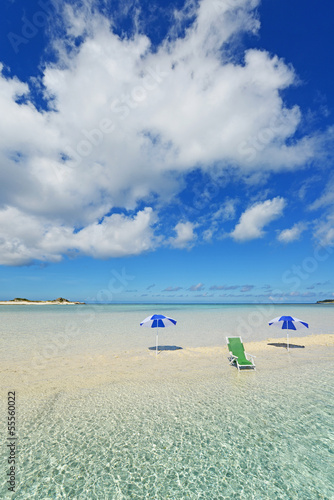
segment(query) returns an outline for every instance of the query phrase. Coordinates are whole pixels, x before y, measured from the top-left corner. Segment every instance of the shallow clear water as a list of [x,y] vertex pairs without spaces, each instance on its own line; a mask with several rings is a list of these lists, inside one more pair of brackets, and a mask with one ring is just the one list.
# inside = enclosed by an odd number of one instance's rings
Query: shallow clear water
[[293,499],[331,499],[334,494],[333,484],[331,480],[333,457],[331,445],[332,414],[330,404],[330,364],[327,359],[320,370],[305,365],[302,373],[296,374],[293,365],[285,372],[274,370],[265,376],[259,372],[238,374],[232,368],[226,377],[213,377],[208,380],[188,380],[146,381],[145,385],[125,382],[93,390],[84,390],[73,393],[58,393],[49,398],[30,400],[19,399],[20,431],[19,479],[16,498],[80,498],[84,499],[101,498],[119,499],[138,498],[176,499],[191,498],[216,499],[220,498]]
[[[71,322],[84,327],[81,342],[79,333],[73,333],[68,342],[47,358],[50,364],[59,362],[61,353],[70,357],[74,354],[99,353],[108,348],[120,354],[129,347],[129,340],[123,339],[127,332],[136,349],[143,349],[143,363],[129,361],[114,378],[91,386],[72,385],[69,379],[65,388],[53,380],[54,391],[35,391],[29,386],[12,387],[9,371],[7,387],[2,387],[1,415],[5,415],[5,401],[2,396],[10,389],[18,389],[17,416],[19,442],[16,499],[186,499],[334,499],[332,467],[333,460],[332,405],[333,384],[332,355],[327,349],[296,350],[288,355],[280,349],[257,360],[257,372],[240,373],[228,365],[226,358],[206,364],[205,355],[201,358],[189,356],[176,363],[175,358],[183,351],[164,353],[165,357],[160,359],[147,353],[151,331],[132,326],[150,313],[142,306],[130,311],[116,305],[112,311],[100,306],[94,321],[89,324],[73,310],[35,310],[16,311],[16,306],[2,322],[3,331],[10,323],[10,317],[15,313],[16,319],[9,337],[18,343],[17,356],[12,346],[12,370],[20,370],[24,354],[50,344],[50,340]],[[188,346],[223,344],[224,335],[218,331],[223,311],[207,308],[193,322],[193,338],[185,330],[168,329],[162,335],[169,345],[173,342]],[[318,314],[320,333],[332,333],[332,309],[326,309],[326,316],[318,309],[302,307],[302,314],[294,308],[294,315],[312,323]],[[0,482],[0,498],[6,495],[7,450],[2,446],[2,462]],[[190,323],[193,309],[172,307],[164,312]],[[108,324],[120,324],[125,315],[128,319],[121,334],[116,334]],[[48,386],[48,364],[39,372],[40,382]],[[240,317],[246,320],[251,311],[243,306],[239,311]],[[224,326],[236,312],[224,310]],[[204,326],[207,336],[204,343],[201,334]],[[113,372],[113,365],[106,366],[108,372]],[[90,332],[96,332],[94,339],[90,339]]]
[[139,327],[140,322],[148,316],[155,313],[162,313],[177,320],[177,326],[159,330],[159,344],[177,345],[184,347],[197,347],[225,345],[225,336],[230,335],[241,335],[244,341],[262,340],[271,337],[282,338],[282,331],[268,325],[268,321],[279,315],[288,314],[309,322],[309,330],[298,330],[292,334],[298,336],[326,333],[332,333],[334,329],[334,305],[240,305],[120,305],[59,306],[0,306],[1,357],[19,360],[27,357],[46,358],[66,353],[66,354],[103,352],[108,349],[118,352],[135,349],[144,349],[155,344],[155,330]]

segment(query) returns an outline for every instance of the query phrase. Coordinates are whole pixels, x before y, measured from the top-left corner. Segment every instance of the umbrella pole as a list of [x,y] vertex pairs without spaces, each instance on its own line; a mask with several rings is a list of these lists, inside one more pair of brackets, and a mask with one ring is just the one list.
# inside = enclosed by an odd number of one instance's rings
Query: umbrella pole
[[289,353],[289,335],[287,332],[287,350]]
[[156,341],[156,357],[158,353],[158,328],[157,326]]

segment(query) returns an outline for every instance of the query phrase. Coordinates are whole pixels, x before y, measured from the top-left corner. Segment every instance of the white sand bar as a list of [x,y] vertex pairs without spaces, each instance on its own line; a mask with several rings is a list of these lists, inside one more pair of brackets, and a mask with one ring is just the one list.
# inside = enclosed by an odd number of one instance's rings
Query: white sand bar
[[191,381],[222,377],[246,377],[275,370],[283,370],[293,364],[300,373],[306,365],[312,364],[316,365],[333,356],[334,334],[323,334],[303,337],[289,338],[291,347],[289,353],[285,347],[286,338],[269,338],[265,341],[245,343],[246,351],[255,355],[257,371],[252,375],[248,372],[238,374],[237,370],[229,365],[227,346],[209,347],[185,347],[179,350],[168,350],[160,351],[157,357],[154,352],[147,349],[116,352],[107,350],[103,353],[64,355],[55,355],[46,352],[44,357],[34,357],[15,364],[15,360],[3,360],[0,373],[0,388],[14,387],[25,396],[36,394],[48,394],[61,391],[70,391],[98,387],[107,385],[132,382],[139,385],[152,380],[163,382],[167,380]]

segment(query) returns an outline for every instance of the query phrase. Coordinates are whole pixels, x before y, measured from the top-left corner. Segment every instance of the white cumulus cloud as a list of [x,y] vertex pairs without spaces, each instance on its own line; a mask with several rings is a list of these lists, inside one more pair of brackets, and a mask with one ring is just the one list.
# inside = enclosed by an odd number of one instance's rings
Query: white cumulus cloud
[[284,199],[280,197],[276,197],[276,198],[255,204],[246,210],[241,216],[239,222],[235,227],[235,229],[229,234],[233,239],[240,242],[263,237],[265,233],[263,228],[271,222],[282,215],[286,203]]
[[319,242],[321,246],[329,247],[334,245],[334,213],[330,213],[323,219],[316,221],[316,228],[314,231],[314,236],[318,243]]
[[136,255],[155,248],[159,241],[154,235],[153,225],[157,220],[152,208],[148,207],[131,217],[120,214],[114,214],[105,218],[101,223],[95,222],[77,231],[70,226],[52,224],[45,218],[33,216],[28,216],[14,208],[10,208],[0,211],[0,225],[1,229],[0,244],[0,265],[26,265],[35,260],[56,262],[61,260],[62,255],[73,255],[80,254],[105,259],[112,257],[119,257],[127,255]]
[[[280,92],[296,82],[295,71],[281,59],[263,50],[247,49],[242,62],[236,62],[223,50],[227,43],[243,32],[256,33],[259,27],[256,11],[258,0],[221,1],[203,0],[190,11],[196,20],[179,37],[176,24],[159,47],[153,47],[149,38],[140,32],[120,38],[113,30],[114,21],[103,16],[92,1],[83,2],[80,9],[63,3],[62,27],[66,34],[63,40],[56,29],[52,47],[57,52],[54,62],[41,65],[41,76],[33,81],[43,90],[48,106],[43,111],[35,108],[30,94],[31,84],[0,74],[0,112],[7,119],[0,122],[0,218],[8,220],[11,228],[1,227],[2,263],[21,264],[31,262],[35,259],[58,260],[63,253],[84,254],[99,258],[136,254],[156,246],[157,241],[152,234],[151,215],[147,210],[137,212],[133,219],[112,210],[135,211],[155,195],[161,204],[168,201],[182,188],[182,176],[195,168],[209,171],[212,166],[222,170],[232,164],[242,175],[254,171],[302,168],[313,157],[317,149],[316,139],[309,136],[291,141],[303,117],[298,106],[286,107]],[[258,216],[249,232],[238,225],[232,237],[241,240],[259,236],[267,220],[265,215]],[[178,223],[173,246],[186,247],[195,237],[191,223]],[[182,23],[190,9],[176,13],[177,23]],[[224,217],[233,217],[233,207],[229,207]],[[22,222],[32,229],[31,233],[24,230]],[[77,37],[82,36],[82,43],[77,47]],[[133,239],[127,235],[133,228]]]
[[278,235],[277,237],[278,241],[282,242],[283,243],[289,243],[298,240],[303,232],[306,230],[306,225],[303,223],[296,223],[289,229],[282,230]]
[[184,248],[188,247],[188,249],[197,237],[198,236],[194,233],[194,229],[197,225],[192,223],[188,221],[186,222],[179,222],[175,227],[176,237],[169,239],[171,245],[176,248]]

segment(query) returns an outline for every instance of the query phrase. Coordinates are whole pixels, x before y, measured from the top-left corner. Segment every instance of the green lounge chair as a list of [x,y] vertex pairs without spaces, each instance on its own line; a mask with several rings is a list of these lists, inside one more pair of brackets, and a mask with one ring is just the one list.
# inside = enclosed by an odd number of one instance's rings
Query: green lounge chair
[[244,346],[242,340],[240,336],[236,337],[226,337],[227,345],[229,352],[230,356],[229,357],[230,365],[236,364],[238,370],[243,369],[251,368],[256,370],[253,360],[254,356],[251,355],[245,352]]

